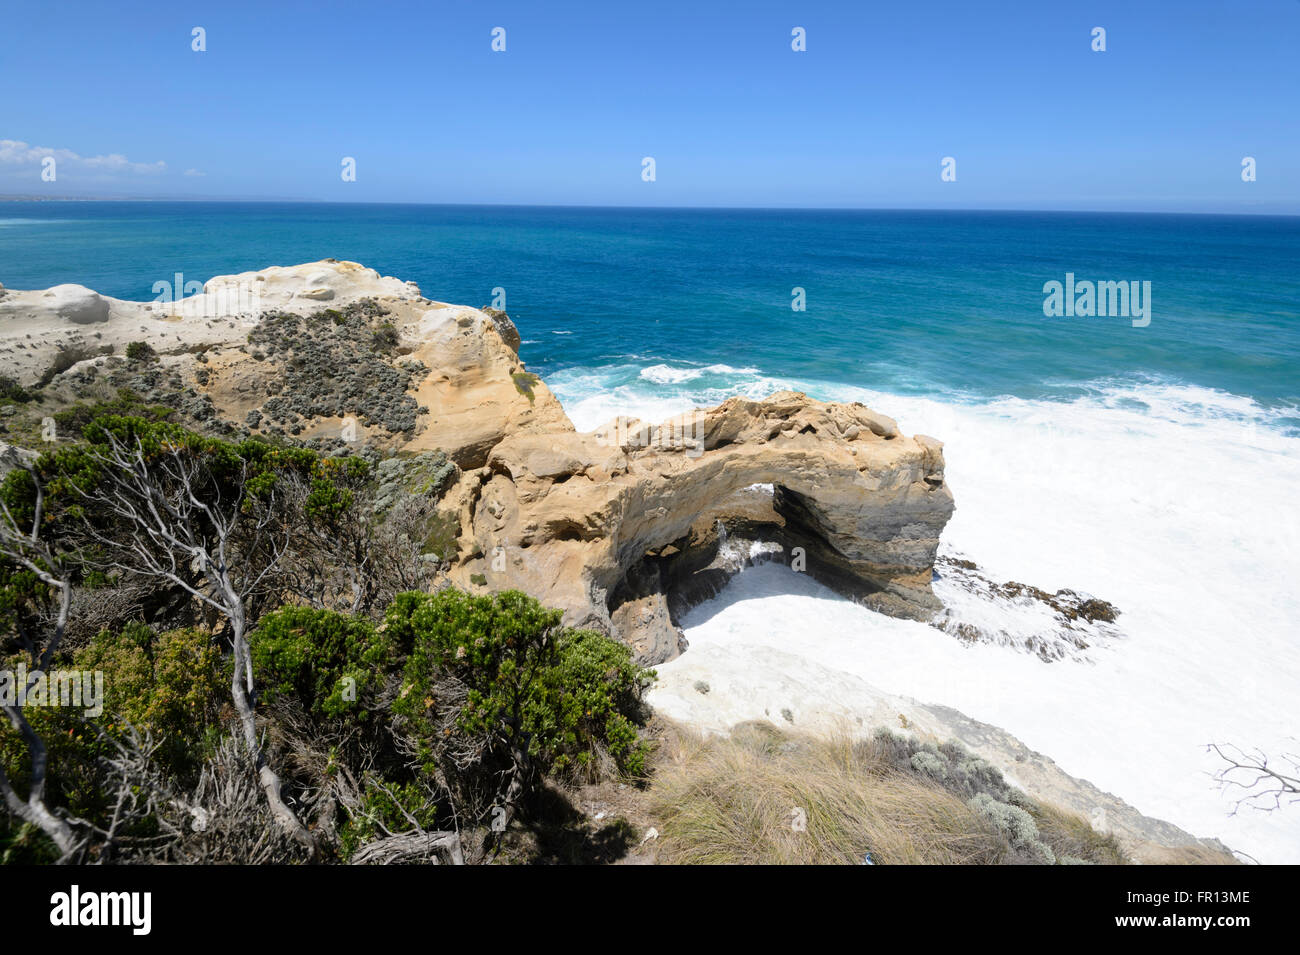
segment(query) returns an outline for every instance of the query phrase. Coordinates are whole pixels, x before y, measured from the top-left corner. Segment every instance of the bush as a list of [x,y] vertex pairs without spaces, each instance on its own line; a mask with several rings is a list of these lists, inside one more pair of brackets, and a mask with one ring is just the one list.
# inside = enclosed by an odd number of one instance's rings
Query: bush
[[0,865],[49,865],[58,862],[59,853],[53,842],[37,827],[22,821],[12,814],[0,815]]
[[375,349],[382,352],[387,352],[396,348],[400,343],[400,334],[395,326],[389,323],[385,323],[377,328],[372,333],[372,342]]
[[997,801],[984,792],[973,797],[968,804],[970,808],[994,824],[998,830],[1006,837],[1012,848],[1029,862],[1055,865],[1056,857],[1051,848],[1040,841],[1037,827],[1032,816],[1020,807]]
[[642,692],[654,675],[632,663],[630,649],[597,633],[561,628],[561,612],[543,608],[537,601],[515,590],[489,596],[474,596],[450,589],[435,594],[407,593],[397,596],[386,617],[388,633],[409,654],[401,695],[392,709],[409,720],[428,768],[435,771],[445,745],[473,743],[502,755],[516,749],[526,754],[541,773],[592,770],[611,758],[617,770],[630,773],[643,771],[645,751],[634,730]]
[[[82,718],[82,709],[60,706],[26,706],[23,714],[29,725],[45,742],[47,749],[47,798],[79,815],[90,815],[102,804],[102,796],[95,775],[100,749],[95,728]],[[31,771],[31,753],[22,737],[6,717],[0,724],[0,760],[11,780],[29,780]],[[25,654],[0,659],[0,669],[13,673],[20,661],[31,667],[31,659]],[[18,817],[12,817],[11,825],[20,826]],[[36,833],[31,833],[29,838],[39,841]]]
[[960,798],[1002,833],[1011,849],[1010,861],[1123,864],[1128,860],[1115,836],[1096,832],[1084,818],[1036,801],[1010,785],[996,767],[955,741],[923,742],[913,737],[899,736],[881,727],[866,746],[881,754],[896,770],[909,771],[930,780]]
[[[55,667],[103,673],[103,712],[97,717],[84,717],[82,708],[62,706],[28,706],[24,715],[49,748],[47,786],[52,803],[66,808],[71,814],[106,826],[113,813],[113,785],[107,778],[103,758],[116,752],[109,738],[125,739],[127,722],[151,736],[157,747],[152,756],[159,769],[186,789],[192,788],[211,747],[219,721],[219,703],[229,679],[219,651],[204,632],[181,630],[158,634],[142,624],[132,624],[115,633],[103,631],[71,658],[56,662]],[[6,720],[0,728],[0,757],[12,778],[27,778],[30,762],[28,749]],[[44,839],[19,827],[12,819],[11,835],[28,841]],[[0,662],[0,668],[14,670],[17,659]]]
[[129,624],[118,633],[101,632],[88,646],[74,655],[75,668],[103,672],[105,689],[104,710],[100,722],[113,732],[122,719],[151,734],[163,743],[159,755],[168,768],[185,777],[206,755],[210,732],[219,725],[219,702],[226,695],[227,674],[220,651],[208,634],[195,629],[180,629],[159,634],[143,624]]
[[159,359],[157,353],[151,345],[143,341],[135,341],[128,344],[125,351],[126,358],[131,361],[148,362],[155,362]]
[[412,819],[427,829],[437,828],[437,814],[420,787],[412,782],[382,786],[372,782],[363,793],[359,807],[351,812],[351,817],[340,831],[340,856],[346,861],[365,842],[392,832],[404,831],[410,828]]
[[264,700],[271,701],[279,695],[292,695],[313,715],[336,719],[350,714],[363,721],[368,715],[362,699],[381,685],[392,660],[392,642],[367,621],[327,610],[304,607],[288,607],[263,616],[249,642]]
[[23,403],[31,400],[33,396],[14,378],[4,375],[0,375],[0,401],[10,401]]
[[596,743],[602,744],[622,772],[635,776],[645,773],[646,747],[640,743],[632,716],[639,716],[641,694],[650,681],[649,672],[633,664],[629,647],[590,630],[563,630],[558,639],[558,662],[543,675],[546,695],[537,713],[547,719],[547,728],[554,732],[552,773],[569,773],[576,771],[589,778],[597,774]]
[[879,728],[869,744],[883,755],[898,769],[908,769],[931,778],[959,797],[967,799],[977,794],[986,793],[1003,802],[1017,802],[1018,794],[1005,780],[1000,771],[986,760],[968,751],[961,743],[949,740],[942,743],[922,742],[913,737],[899,736],[884,728]]
[[94,419],[105,416],[135,416],[152,422],[165,422],[175,414],[175,410],[165,405],[148,405],[140,395],[129,387],[118,388],[115,398],[90,403],[80,402],[69,406],[53,415],[61,433],[80,434]]

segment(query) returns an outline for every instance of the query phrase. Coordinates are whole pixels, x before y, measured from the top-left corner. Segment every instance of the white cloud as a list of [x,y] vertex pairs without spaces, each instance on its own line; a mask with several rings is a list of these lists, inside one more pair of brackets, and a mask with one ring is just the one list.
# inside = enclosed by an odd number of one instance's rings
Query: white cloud
[[185,171],[184,175],[188,177],[201,177],[207,175],[203,171],[191,168]]
[[68,149],[32,146],[25,142],[0,138],[0,163],[11,165],[38,165],[47,157],[52,157],[60,164],[82,165],[89,169],[111,172],[127,172],[145,174],[160,173],[166,170],[166,162],[144,163],[133,162],[121,154],[113,154],[83,157]]

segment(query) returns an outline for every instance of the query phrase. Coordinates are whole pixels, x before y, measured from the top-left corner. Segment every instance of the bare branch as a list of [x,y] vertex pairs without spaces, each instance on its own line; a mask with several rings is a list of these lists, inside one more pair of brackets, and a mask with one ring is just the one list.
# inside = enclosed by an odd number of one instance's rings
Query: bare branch
[[1214,774],[1222,791],[1236,794],[1233,814],[1245,807],[1261,811],[1274,811],[1286,804],[1300,803],[1300,755],[1284,752],[1276,761],[1261,750],[1245,751],[1231,744],[1210,743],[1206,747],[1221,758],[1226,765]]

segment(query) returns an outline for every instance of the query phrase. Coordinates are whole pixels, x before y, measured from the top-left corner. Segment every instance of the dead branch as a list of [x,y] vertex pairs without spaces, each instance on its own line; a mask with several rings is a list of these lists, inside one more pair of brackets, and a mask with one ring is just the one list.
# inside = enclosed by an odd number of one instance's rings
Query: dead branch
[[1293,753],[1283,753],[1278,760],[1272,759],[1261,750],[1245,751],[1231,744],[1210,743],[1206,746],[1222,759],[1226,765],[1215,773],[1215,778],[1223,791],[1235,794],[1235,803],[1232,815],[1244,807],[1264,811],[1274,811],[1286,804],[1300,802],[1300,757]]

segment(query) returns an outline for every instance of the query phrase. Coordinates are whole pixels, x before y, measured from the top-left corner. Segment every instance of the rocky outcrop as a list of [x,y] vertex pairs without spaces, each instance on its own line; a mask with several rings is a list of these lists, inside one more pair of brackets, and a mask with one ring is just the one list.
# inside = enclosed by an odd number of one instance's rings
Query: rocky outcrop
[[[999,583],[982,572],[976,562],[942,552],[936,559],[934,575],[935,592],[948,606],[930,621],[931,625],[969,643],[993,643],[1033,653],[1045,662],[1064,660],[1086,660],[1091,647],[1117,640],[1122,634],[1116,623],[1121,611],[1112,604],[1092,595],[1067,589],[1049,593],[1031,585],[1013,581]],[[952,605],[968,602],[970,597],[999,611],[978,622],[973,622],[954,610]]]
[[414,390],[415,401],[430,410],[428,422],[405,444],[409,450],[442,449],[462,468],[473,469],[483,467],[493,449],[512,436],[541,433],[555,434],[562,439],[574,429],[559,403],[537,376],[528,372],[492,318],[476,308],[438,305],[411,315],[402,332],[415,343],[409,357],[426,365],[431,371]]
[[[516,586],[565,611],[572,623],[618,633],[649,663],[674,657],[681,646],[673,620],[691,601],[712,594],[739,565],[718,559],[725,541],[738,533],[831,586],[888,614],[927,619],[939,608],[929,588],[940,532],[953,511],[953,499],[944,481],[941,444],[931,438],[903,436],[894,422],[859,405],[825,404],[791,391],[757,401],[734,398],[717,407],[652,427],[624,420],[592,433],[513,434],[494,447],[483,470],[464,475],[461,520],[470,537],[469,558],[452,572],[465,581],[485,578],[489,587]],[[771,486],[765,501],[753,486]]]
[[[566,612],[567,623],[598,628],[627,640],[646,663],[671,659],[683,646],[675,621],[687,606],[712,594],[743,565],[737,543],[798,567],[841,592],[888,614],[928,620],[940,608],[929,587],[939,536],[953,509],[939,441],[901,433],[896,422],[859,404],[826,404],[789,391],[757,401],[736,399],[659,424],[621,419],[591,433],[577,433],[553,394],[519,359],[519,333],[506,314],[426,300],[417,287],[350,262],[330,260],[209,279],[200,293],[174,302],[132,302],[106,298],[75,285],[42,292],[9,291],[0,303],[0,350],[18,380],[78,396],[97,382],[112,388],[127,380],[150,401],[166,401],[205,427],[310,442],[331,452],[394,451],[433,470],[445,510],[460,522],[449,578],[469,590],[518,588]],[[123,357],[134,342],[132,353],[158,356],[146,364]]]
[[517,353],[522,343],[521,337],[516,326],[504,311],[490,307],[484,307],[482,310],[493,322],[499,335],[511,350]]
[[[481,468],[491,449],[508,435],[536,430],[571,431],[572,427],[552,393],[517,358],[518,335],[508,317],[425,299],[416,284],[385,276],[351,261],[325,261],[210,278],[198,293],[175,301],[135,302],[104,297],[79,286],[60,286],[47,291],[7,290],[0,302],[0,358],[6,375],[25,385],[42,384],[70,399],[83,396],[78,387],[92,380],[135,387],[149,400],[210,409],[199,424],[227,422],[255,434],[315,442],[328,450],[445,451],[459,467]],[[144,342],[160,357],[146,375],[124,358],[131,343]]]
[[109,314],[109,301],[92,290],[79,285],[66,284],[53,287],[42,294],[42,298],[48,300],[42,303],[58,318],[76,324],[85,325],[107,321]]

